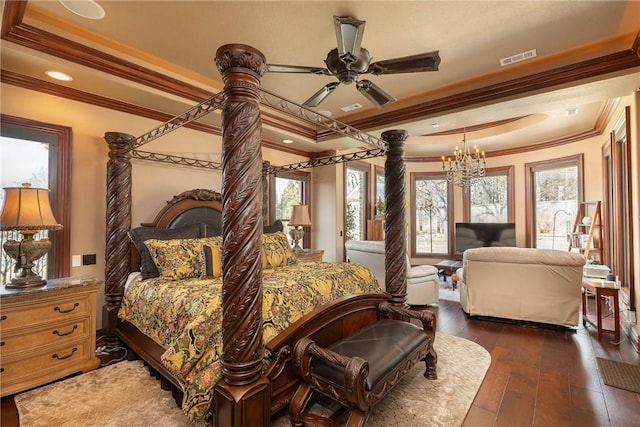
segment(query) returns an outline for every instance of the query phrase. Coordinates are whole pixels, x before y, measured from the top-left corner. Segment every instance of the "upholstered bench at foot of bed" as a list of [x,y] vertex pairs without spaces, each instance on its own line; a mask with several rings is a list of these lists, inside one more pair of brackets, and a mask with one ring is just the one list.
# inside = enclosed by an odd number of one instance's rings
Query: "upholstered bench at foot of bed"
[[[420,360],[425,360],[426,367],[424,377],[435,380],[437,357],[433,348],[433,342],[435,327],[435,316],[430,312],[417,312],[393,307],[393,312],[400,310],[404,316],[420,319],[423,323],[423,329],[407,321],[382,318],[324,348],[317,345],[310,339],[304,338],[297,343],[294,350],[294,367],[301,382],[294,396],[290,406],[291,421],[293,426],[302,426],[306,423],[328,426],[335,426],[337,420],[345,410],[350,410],[347,426],[364,426],[368,417],[370,408],[378,401]],[[342,404],[341,410],[327,417],[304,411],[314,390]],[[390,310],[390,305],[383,304],[386,310]]]

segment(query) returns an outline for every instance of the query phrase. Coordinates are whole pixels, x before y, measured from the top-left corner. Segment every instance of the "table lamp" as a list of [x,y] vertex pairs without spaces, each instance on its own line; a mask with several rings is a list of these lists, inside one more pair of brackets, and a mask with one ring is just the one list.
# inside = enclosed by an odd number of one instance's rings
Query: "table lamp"
[[0,217],[0,231],[17,230],[23,237],[22,241],[8,240],[2,245],[6,253],[17,262],[14,270],[18,274],[5,286],[9,288],[25,288],[43,285],[47,282],[33,271],[34,262],[43,256],[50,250],[51,242],[48,238],[34,240],[33,236],[41,230],[58,230],[63,227],[57,223],[50,205],[48,189],[38,188],[32,188],[28,182],[19,187],[4,187],[5,195],[4,203]]
[[290,235],[293,241],[293,248],[294,252],[300,252],[303,250],[299,243],[304,235],[303,227],[308,227],[312,226],[310,218],[308,205],[297,205],[292,207],[292,211],[289,223],[288,224],[291,228]]

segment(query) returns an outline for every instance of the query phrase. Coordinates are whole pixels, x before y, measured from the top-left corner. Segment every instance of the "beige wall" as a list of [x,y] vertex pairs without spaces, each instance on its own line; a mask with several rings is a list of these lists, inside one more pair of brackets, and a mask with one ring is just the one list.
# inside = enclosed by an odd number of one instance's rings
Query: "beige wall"
[[[71,204],[71,223],[63,225],[70,228],[70,247],[72,255],[96,254],[96,264],[71,268],[71,277],[92,276],[104,281],[105,259],[106,165],[108,158],[108,147],[104,139],[105,132],[115,131],[139,136],[159,125],[156,121],[143,118],[8,85],[2,84],[1,112],[5,114],[72,128],[71,201],[64,201]],[[221,191],[221,172],[182,167],[133,159],[132,203],[132,226],[152,220],[159,209],[176,194],[189,189],[204,188]],[[143,146],[139,150],[165,153],[220,162],[221,137],[181,128]],[[305,158],[271,150],[265,149],[263,156],[275,165],[294,163]],[[102,291],[98,300],[97,326],[104,327],[102,308],[106,302]]]
[[[158,125],[155,121],[3,84],[1,113],[73,128],[71,223],[71,254],[97,254],[97,265],[71,268],[72,277],[91,276],[104,280],[106,166],[108,149],[103,137],[105,132],[112,131],[124,132],[138,136]],[[133,190],[132,224],[149,221],[168,199],[182,191],[194,188],[207,188],[220,191],[221,175],[219,171],[201,170],[133,160]],[[598,200],[602,198],[600,151],[614,123],[610,123],[602,135],[578,142],[522,155],[503,156],[486,160],[489,167],[515,165],[517,244],[524,245],[524,186],[524,163],[556,158],[583,153],[585,161],[585,200]],[[312,247],[325,249],[325,261],[343,260],[342,242],[344,201],[343,188],[343,165],[322,166],[312,171],[314,213],[314,225],[312,229]],[[220,162],[220,137],[186,129],[179,129],[139,149],[143,150],[170,153]],[[632,146],[634,184],[633,195],[635,241],[640,241],[639,193],[640,183],[640,151],[636,145]],[[638,141],[640,126],[638,122],[639,96],[637,92],[623,99],[613,117],[617,119],[626,105],[632,105],[631,141]],[[305,160],[300,157],[265,148],[263,156],[275,166]],[[407,191],[411,172],[440,171],[442,166],[437,163],[407,163]],[[454,196],[456,221],[462,220],[462,192],[457,188]],[[636,273],[640,271],[640,250],[636,250],[634,261]],[[98,325],[102,325],[102,307],[105,298],[101,295],[98,312]],[[640,292],[636,292],[636,304],[640,306]],[[384,159],[376,159],[370,163],[383,164]]]

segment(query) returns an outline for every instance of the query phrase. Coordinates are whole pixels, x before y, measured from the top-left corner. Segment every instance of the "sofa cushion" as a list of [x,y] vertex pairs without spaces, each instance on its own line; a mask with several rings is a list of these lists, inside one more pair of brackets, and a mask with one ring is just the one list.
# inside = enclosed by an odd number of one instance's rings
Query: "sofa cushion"
[[467,260],[491,262],[498,260],[505,263],[526,264],[537,263],[535,264],[566,266],[581,266],[585,264],[586,258],[582,255],[576,253],[565,251],[550,249],[520,248],[512,247],[481,247],[466,250],[463,255],[463,261]]

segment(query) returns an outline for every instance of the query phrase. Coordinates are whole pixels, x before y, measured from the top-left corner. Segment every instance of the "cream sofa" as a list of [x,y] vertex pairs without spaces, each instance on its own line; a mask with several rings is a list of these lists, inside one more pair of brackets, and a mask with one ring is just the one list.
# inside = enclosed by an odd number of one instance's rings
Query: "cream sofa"
[[486,316],[567,326],[578,326],[581,303],[581,292],[583,269],[586,259],[580,254],[557,250],[507,247],[485,247],[466,250],[463,255],[463,267],[458,270],[460,290],[460,301],[464,311],[473,316]]
[[[428,265],[423,265],[411,267],[408,256],[407,257],[407,304],[412,305],[420,305],[437,304],[439,299],[439,284],[438,271],[436,267]],[[385,252],[384,241],[364,241],[350,240],[346,242],[346,249],[347,257],[350,262],[357,263],[366,266],[372,271],[382,286],[386,289],[385,284]]]

